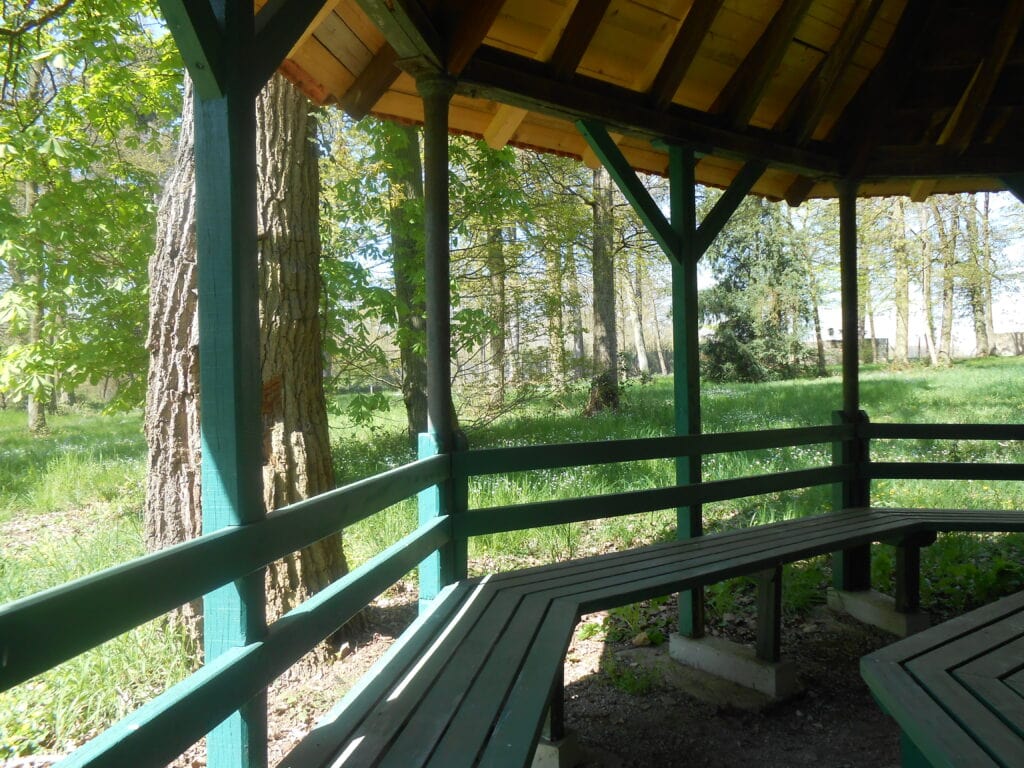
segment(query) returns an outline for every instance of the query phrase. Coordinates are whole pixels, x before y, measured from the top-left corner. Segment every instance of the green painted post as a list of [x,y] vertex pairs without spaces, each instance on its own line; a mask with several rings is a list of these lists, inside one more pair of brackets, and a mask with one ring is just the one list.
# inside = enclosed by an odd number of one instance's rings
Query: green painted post
[[[675,426],[677,435],[698,435],[701,431],[697,289],[697,264],[699,256],[695,249],[696,229],[694,157],[692,152],[680,146],[669,146],[670,198],[671,218],[680,246],[677,263],[672,264],[673,338],[673,359]],[[699,588],[679,593],[680,633],[690,637],[701,637],[704,633],[703,590]],[[682,538],[701,536],[703,531],[701,505],[694,505],[677,509],[677,537]],[[677,458],[676,463],[676,484],[701,483],[701,456]]]
[[[246,65],[253,43],[253,4],[242,0],[227,0],[212,4],[224,37],[224,96],[195,100],[196,216],[198,267],[201,402],[203,533],[254,522],[264,517],[262,494],[258,292],[257,286],[255,105],[250,75]],[[234,648],[259,640],[265,632],[264,574],[262,569],[204,597],[204,651],[207,662]],[[208,765],[212,768],[260,768],[266,765],[266,700],[261,694],[208,734]]]
[[[424,103],[424,199],[426,288],[428,434],[420,436],[420,457],[448,453],[457,449],[456,418],[452,403],[451,374],[450,267],[448,111],[454,88],[453,80],[440,72],[427,71],[417,76],[417,88]],[[466,576],[466,544],[464,540],[451,542],[425,561],[420,568],[420,610],[424,609],[442,587]],[[420,493],[419,499],[419,519],[422,524],[437,516],[450,514],[457,510],[457,501],[464,499],[465,493],[456,493],[455,481],[450,480]]]
[[[862,466],[868,459],[867,439],[861,436],[860,425],[868,421],[866,416],[860,409],[859,368],[857,250],[856,193],[858,184],[850,179],[839,182],[840,234],[840,262],[842,318],[842,412],[835,417],[835,422],[857,425],[858,435],[851,441],[846,441],[836,448],[834,461],[854,465],[854,478],[841,484],[836,491],[834,506],[841,508],[868,506],[870,502],[870,482],[863,479]],[[870,544],[835,553],[833,557],[833,586],[837,589],[851,591],[868,590],[871,584],[870,574],[871,552]]]

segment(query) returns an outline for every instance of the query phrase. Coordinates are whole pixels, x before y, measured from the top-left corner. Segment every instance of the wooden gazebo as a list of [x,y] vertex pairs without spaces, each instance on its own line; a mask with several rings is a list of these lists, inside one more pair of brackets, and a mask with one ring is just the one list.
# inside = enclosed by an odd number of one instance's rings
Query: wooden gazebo
[[[778,567],[784,562],[835,550],[836,587],[853,593],[870,588],[870,543],[883,540],[898,544],[897,613],[917,610],[917,550],[945,530],[1019,530],[1021,513],[870,509],[870,481],[882,477],[1024,479],[1019,465],[889,464],[869,462],[871,437],[1023,439],[1020,426],[872,425],[860,410],[856,338],[856,196],[1001,190],[1024,193],[1023,39],[1024,0],[269,0],[160,0],[195,85],[204,455],[204,537],[0,608],[0,686],[9,687],[191,599],[206,595],[206,666],[68,758],[67,765],[163,765],[207,732],[211,767],[263,766],[266,737],[261,691],[287,667],[419,562],[427,610],[393,654],[290,758],[286,765],[527,765],[549,712],[549,737],[558,738],[561,655],[581,607],[607,606],[682,589],[680,632],[702,634],[700,586],[737,573],[761,573],[759,656],[778,659]],[[262,517],[255,226],[254,93],[278,69],[317,103],[425,126],[429,425],[417,462]],[[450,402],[447,140],[450,131],[605,165],[673,264],[676,437],[474,452],[456,444]],[[840,198],[844,396],[834,425],[748,434],[701,435],[696,302],[696,263],[748,192],[797,204],[812,196]],[[466,580],[466,541],[482,533],[674,507],[679,509],[679,543],[482,580]],[[421,499],[421,525],[413,534],[267,628],[263,618],[264,565],[427,488]],[[676,458],[678,483],[670,488],[483,510],[468,509],[466,484],[472,475],[647,458]],[[827,484],[837,487],[835,510],[807,520],[716,536],[701,536],[701,502]],[[701,483],[700,456],[709,453],[815,443],[835,446],[831,467]],[[669,216],[653,202],[636,172],[667,175],[672,186]],[[703,222],[696,222],[694,188],[698,182],[727,190]],[[424,705],[431,691],[450,694],[451,707]],[[416,750],[398,749],[416,735]]]

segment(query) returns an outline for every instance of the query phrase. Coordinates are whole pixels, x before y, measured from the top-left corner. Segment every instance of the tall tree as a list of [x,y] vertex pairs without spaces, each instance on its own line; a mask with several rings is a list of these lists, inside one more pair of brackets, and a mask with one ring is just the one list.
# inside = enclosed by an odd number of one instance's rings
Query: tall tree
[[614,250],[613,246],[614,218],[612,183],[607,170],[601,167],[593,171],[593,229],[592,252],[593,300],[593,355],[594,377],[585,413],[592,414],[606,408],[617,409],[619,405],[618,346],[616,318]]
[[894,303],[896,312],[895,335],[895,343],[892,352],[893,363],[897,366],[906,366],[908,362],[910,303],[910,268],[906,229],[906,201],[902,198],[897,198],[893,207],[891,243],[894,278]]
[[[264,500],[270,509],[328,489],[333,485],[323,390],[319,316],[318,182],[313,123],[306,100],[277,75],[257,99],[259,182],[261,354],[265,451]],[[191,87],[186,92],[178,156],[159,209],[157,247],[151,266],[150,376],[146,418],[149,464],[145,514],[147,547],[157,549],[193,537],[200,531],[199,423],[195,245],[195,213]],[[346,571],[339,536],[331,536],[267,569],[268,614],[275,617]]]

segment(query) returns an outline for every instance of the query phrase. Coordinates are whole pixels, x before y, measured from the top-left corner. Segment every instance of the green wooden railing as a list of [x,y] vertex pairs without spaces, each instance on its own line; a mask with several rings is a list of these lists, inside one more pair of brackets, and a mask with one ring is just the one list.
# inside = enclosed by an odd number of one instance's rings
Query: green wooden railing
[[[823,444],[837,445],[857,439],[1024,440],[1024,425],[926,425],[865,423],[746,432],[463,451],[423,459],[272,513],[259,522],[222,530],[0,607],[0,690],[5,690],[103,642],[433,486],[454,479],[491,474]],[[843,464],[661,488],[469,510],[433,519],[273,623],[260,640],[225,653],[151,701],[70,756],[62,766],[162,765],[169,762],[257,693],[426,558],[453,541],[484,534],[658,510],[868,478],[1024,480],[1024,465],[1001,463],[867,462],[859,466]]]

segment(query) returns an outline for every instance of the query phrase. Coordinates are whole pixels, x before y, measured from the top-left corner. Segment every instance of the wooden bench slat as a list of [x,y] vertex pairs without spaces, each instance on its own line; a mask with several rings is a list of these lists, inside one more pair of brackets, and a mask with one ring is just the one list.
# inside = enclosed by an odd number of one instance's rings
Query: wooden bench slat
[[[974,739],[949,717],[945,710],[921,687],[903,685],[905,674],[897,665],[880,661],[873,655],[861,659],[861,674],[872,690],[883,709],[898,721],[905,734],[929,760],[933,767],[961,768],[966,765],[975,768],[996,768],[999,764],[976,743]],[[951,762],[948,755],[956,755],[955,761]]]
[[393,676],[411,668],[433,640],[445,627],[472,591],[475,585],[467,581],[445,588],[435,599],[429,612],[420,615],[332,709],[325,714],[313,729],[279,764],[279,768],[306,768],[323,765],[339,751],[338,745],[346,742],[352,729],[382,698],[393,685]]
[[[529,765],[543,722],[543,717],[555,675],[561,672],[563,659],[568,647],[577,619],[576,607],[570,602],[555,601],[537,638],[536,645],[547,652],[532,655],[527,659],[506,702],[493,733],[488,741],[479,763],[488,768],[524,768]],[[530,713],[533,717],[524,716],[520,713]]]
[[956,675],[959,682],[982,701],[993,713],[1007,724],[1015,733],[1018,740],[1024,737],[1024,699],[1019,692],[1008,686],[1001,680],[988,676],[972,675]]
[[[559,625],[565,632],[560,637],[549,627],[554,609],[550,601],[530,596],[525,598],[484,672],[476,679],[427,765],[446,768],[456,763],[461,755],[468,757],[483,750],[509,695],[518,679],[530,678],[533,673],[526,671],[527,665],[540,663],[544,658],[559,666],[568,646],[576,620],[575,611],[571,610],[570,620]],[[513,710],[516,717],[529,719],[527,713],[534,713],[539,730],[553,681],[549,676],[536,679],[546,687],[539,700],[535,700],[527,707],[520,705]],[[476,750],[471,749],[470,744],[478,746]],[[533,625],[522,626],[531,620]]]
[[[476,752],[472,745],[481,743],[492,728],[493,720],[484,710],[473,711],[461,706],[465,698],[481,679],[491,694],[503,701],[508,682],[504,687],[486,685],[489,678],[511,667],[510,675],[514,676],[530,646],[533,636],[546,610],[546,604],[538,600],[529,601],[510,591],[500,591],[458,650],[457,663],[449,664],[434,681],[432,688],[423,699],[416,717],[397,738],[382,767],[405,768],[409,765],[424,765],[439,741],[460,714],[468,722],[470,739],[462,745],[465,753]],[[523,631],[516,631],[521,622]]]

